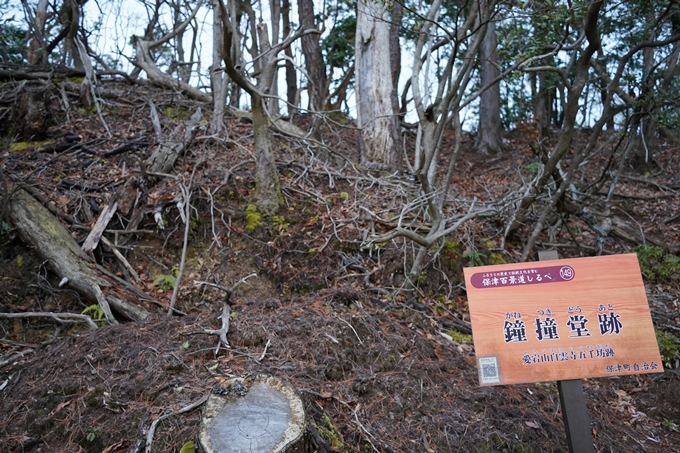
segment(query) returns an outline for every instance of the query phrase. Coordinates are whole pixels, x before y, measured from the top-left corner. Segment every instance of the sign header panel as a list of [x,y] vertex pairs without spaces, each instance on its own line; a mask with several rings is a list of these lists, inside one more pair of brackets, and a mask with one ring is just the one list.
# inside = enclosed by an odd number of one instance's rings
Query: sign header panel
[[473,335],[481,385],[495,385],[664,372],[636,254],[619,255],[466,268],[464,270]]

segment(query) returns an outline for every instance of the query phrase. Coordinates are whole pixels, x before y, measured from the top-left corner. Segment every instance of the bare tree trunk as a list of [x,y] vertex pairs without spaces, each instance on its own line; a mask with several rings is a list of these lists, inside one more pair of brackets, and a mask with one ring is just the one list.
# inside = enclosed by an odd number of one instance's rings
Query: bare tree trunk
[[[265,104],[270,117],[278,117],[280,108],[279,104],[278,87],[278,77],[279,67],[277,62],[274,67],[270,85],[266,91],[268,95]],[[280,0],[270,0],[271,24],[271,40],[270,47],[275,47],[279,42],[280,37],[279,36],[280,32],[279,28],[280,24],[281,9]]]
[[[47,55],[45,51],[46,46],[44,33],[47,14],[48,0],[40,0],[33,13],[29,18],[31,30],[31,35],[27,57],[29,65],[47,64]],[[30,6],[24,1],[27,14],[30,14]]]
[[281,191],[279,179],[273,154],[271,148],[271,142],[269,132],[269,120],[264,110],[262,99],[258,96],[252,96],[253,132],[254,136],[256,165],[254,202],[257,207],[259,212],[270,216],[276,214],[283,203],[283,197]]
[[66,50],[72,61],[73,67],[80,70],[84,69],[82,60],[76,42],[80,18],[80,9],[86,0],[80,4],[75,0],[65,0],[62,9],[61,17],[65,28],[68,30],[66,36]]
[[[285,65],[285,73],[287,93],[287,108],[289,119],[292,122],[295,116],[298,112],[297,106],[298,102],[297,73],[293,61],[293,55],[291,47],[289,46],[284,49],[284,55],[286,56]],[[290,0],[282,0],[282,7],[281,11],[283,30],[282,29],[283,36],[289,36],[291,31],[290,18],[290,11],[291,9]]]
[[226,74],[222,68],[223,36],[223,26],[221,17],[219,0],[212,0],[213,16],[213,50],[211,72],[211,81],[214,107],[213,112],[213,117],[211,123],[211,133],[216,134],[221,132],[224,128],[224,119],[227,90],[227,79]]
[[[503,151],[501,118],[500,117],[500,82],[496,82],[482,93],[480,99],[479,120],[476,145],[477,151],[486,154],[498,154]],[[487,25],[486,33],[480,47],[480,83],[482,88],[492,83],[500,74],[498,63],[497,40],[494,21],[490,21]]]
[[[533,112],[539,134],[539,142],[549,136],[549,131],[552,115],[552,104],[553,88],[549,82],[549,73],[544,70],[537,73],[534,80],[534,88],[532,95]],[[549,7],[544,0],[539,0],[534,3],[534,14],[532,22],[537,35],[541,35],[551,33],[545,22],[540,19],[549,12]],[[552,66],[553,57],[548,57],[541,60],[541,66]],[[545,54],[549,49],[545,48],[541,53]]]
[[[172,2],[171,6],[174,10],[174,29],[178,30],[173,39],[175,43],[176,59],[172,59],[171,68],[176,68],[178,79],[187,84],[189,79],[187,71],[187,66],[184,64],[185,60],[185,55],[183,41],[185,27],[178,27],[182,23],[181,16],[181,6],[180,2]],[[169,69],[168,72],[172,73],[174,69]]]
[[151,41],[134,36],[134,40],[136,57],[135,64],[146,72],[150,80],[157,85],[168,88],[180,90],[193,98],[203,102],[212,102],[212,97],[187,83],[161,71],[157,66],[150,53],[152,49],[160,46],[174,38],[177,34],[181,33],[194,18],[202,4],[201,0],[199,1],[187,19],[175,29],[156,41]]
[[550,135],[549,129],[551,121],[552,111],[552,88],[548,81],[548,73],[544,71],[539,72],[537,77],[538,85],[536,96],[534,100],[534,117],[535,117],[540,140]]
[[397,119],[392,102],[392,84],[384,82],[392,80],[389,39],[389,14],[387,6],[384,2],[371,0],[359,0],[357,6],[357,24],[355,45],[357,113],[358,126],[361,130],[361,138],[366,161],[393,169],[395,162],[394,123]]
[[600,48],[601,44],[597,22],[600,10],[603,4],[603,0],[591,0],[590,4],[584,19],[584,30],[588,43],[587,48],[582,51],[577,61],[574,80],[568,90],[568,96],[563,123],[558,141],[545,163],[543,172],[531,186],[521,201],[513,219],[508,223],[505,233],[506,237],[515,233],[523,224],[529,208],[540,194],[562,158],[566,155],[572,144],[577,113],[580,107],[579,100],[587,81],[592,55]]
[[224,30],[224,48],[223,57],[227,73],[232,79],[236,83],[250,95],[252,106],[252,114],[255,149],[256,170],[255,175],[256,185],[253,202],[258,212],[270,216],[277,213],[283,201],[278,174],[271,146],[269,131],[270,122],[264,103],[264,92],[268,91],[275,77],[277,66],[277,54],[288,44],[282,43],[275,48],[271,47],[268,36],[267,24],[262,23],[256,26],[256,30],[251,48],[253,59],[257,59],[257,69],[259,73],[257,79],[257,86],[250,83],[242,73],[242,62],[234,59],[235,55],[234,48],[235,29],[230,17],[234,18],[234,9],[229,14],[222,0],[219,0]]
[[[255,178],[256,184],[254,199],[260,213],[271,216],[277,213],[283,202],[279,179],[272,150],[269,129],[270,122],[265,109],[264,100],[258,93],[251,92],[253,121],[253,130],[255,146],[256,168]],[[268,39],[267,24],[259,24],[257,28],[261,53],[260,62],[260,74],[257,87],[270,87],[274,80],[278,64],[275,53],[272,49]]]
[[[657,132],[656,121],[654,113],[654,100],[655,95],[654,90],[655,48],[650,46],[643,49],[643,73],[640,96],[638,104],[640,107],[636,109],[635,115],[638,115],[639,128],[631,129],[631,133],[638,133],[632,156],[633,165],[640,170],[646,170],[650,164],[651,154],[655,151],[657,143],[656,136]],[[654,41],[656,37],[654,26],[656,20],[652,4],[646,4],[647,12],[646,19],[646,23],[648,30],[646,40],[650,41]]]
[[[318,34],[302,36],[301,41],[302,52],[305,58],[305,66],[308,78],[307,90],[309,95],[309,110],[316,112],[323,112],[328,95],[328,84],[325,64],[321,50]],[[299,0],[298,4],[300,25],[302,29],[314,29],[318,28],[315,20],[313,0]]]
[[[401,69],[401,48],[399,38],[403,14],[403,5],[398,1],[393,4],[391,11],[391,20],[389,34],[390,62],[392,73],[392,91],[391,95],[392,109],[395,114],[400,111],[398,89],[398,85]],[[391,124],[392,137],[395,149],[396,158],[395,165],[400,172],[402,168],[402,160],[405,156],[399,116],[395,116]]]

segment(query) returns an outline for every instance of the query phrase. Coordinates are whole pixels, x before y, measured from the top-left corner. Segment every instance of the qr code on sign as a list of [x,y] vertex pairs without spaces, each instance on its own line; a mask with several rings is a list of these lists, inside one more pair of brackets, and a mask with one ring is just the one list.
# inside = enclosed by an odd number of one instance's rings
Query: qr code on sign
[[480,379],[482,384],[500,383],[500,375],[497,358],[495,357],[487,357],[483,358],[479,358],[478,363],[479,361]]

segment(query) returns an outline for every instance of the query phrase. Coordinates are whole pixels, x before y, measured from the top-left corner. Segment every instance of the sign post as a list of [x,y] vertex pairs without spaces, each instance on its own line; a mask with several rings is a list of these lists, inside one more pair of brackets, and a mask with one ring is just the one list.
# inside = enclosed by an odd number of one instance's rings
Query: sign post
[[[572,379],[570,380],[561,380],[557,382],[558,390],[568,444],[570,453],[594,453],[594,443],[590,426],[588,413],[581,379]],[[559,260],[558,252],[551,250],[549,251],[541,251],[538,253],[540,261]]]
[[570,452],[589,453],[594,450],[581,379],[585,378],[663,372],[662,365],[636,254],[547,261],[557,258],[557,252],[539,254],[540,263],[522,263],[471,268],[464,268],[473,335],[481,385],[497,385],[551,381],[557,381]]

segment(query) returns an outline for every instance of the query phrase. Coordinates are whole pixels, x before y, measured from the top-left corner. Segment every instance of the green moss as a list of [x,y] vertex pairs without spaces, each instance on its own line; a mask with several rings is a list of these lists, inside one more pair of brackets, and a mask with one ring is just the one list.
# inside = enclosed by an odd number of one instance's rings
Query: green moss
[[452,258],[459,253],[460,249],[460,243],[456,241],[452,240],[446,240],[443,246],[443,250],[447,258]]
[[175,120],[182,120],[190,118],[189,112],[187,108],[183,106],[168,106],[163,109],[163,114],[168,117]]
[[507,262],[503,256],[503,255],[499,253],[494,252],[490,254],[488,258],[488,263],[489,265],[500,264],[506,264]]
[[333,449],[340,450],[344,449],[344,444],[341,440],[338,434],[337,430],[329,416],[327,414],[323,414],[322,420],[324,425],[318,426],[318,431],[322,438],[324,438]]
[[247,233],[251,233],[261,225],[262,215],[258,210],[257,206],[254,204],[249,204],[246,209],[246,225],[245,229]]
[[340,200],[344,202],[348,200],[349,198],[349,194],[346,192],[341,192],[340,195]]
[[31,148],[33,147],[30,142],[14,142],[16,143],[12,143],[9,147],[9,152],[18,152],[23,151],[26,149]]
[[195,445],[193,441],[188,441],[181,447],[180,452],[181,453],[195,453]]
[[276,215],[272,217],[272,225],[278,233],[281,233],[288,229],[290,225],[290,222],[283,216],[276,216]]
[[48,141],[36,142],[14,142],[9,145],[8,151],[11,153],[24,151],[28,149],[36,149],[40,150],[49,145],[56,142],[53,140],[46,140]]
[[16,258],[16,263],[17,267],[23,267],[24,263],[24,259],[22,255],[18,255]]
[[450,330],[445,333],[448,335],[456,342],[459,343],[466,343],[471,344],[473,341],[473,336],[471,335],[463,334],[457,331],[453,330]]

